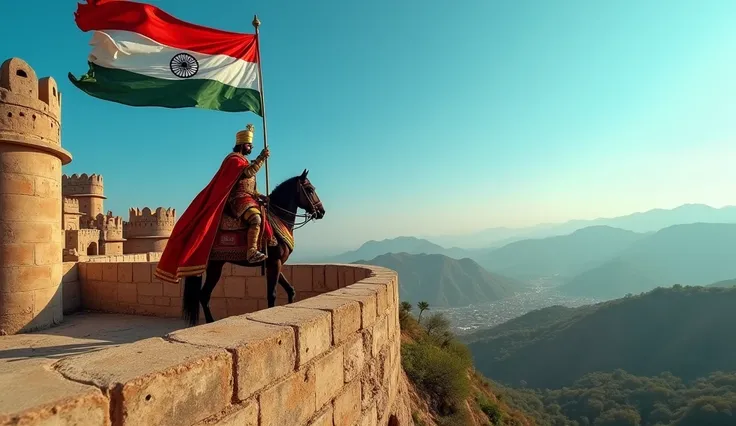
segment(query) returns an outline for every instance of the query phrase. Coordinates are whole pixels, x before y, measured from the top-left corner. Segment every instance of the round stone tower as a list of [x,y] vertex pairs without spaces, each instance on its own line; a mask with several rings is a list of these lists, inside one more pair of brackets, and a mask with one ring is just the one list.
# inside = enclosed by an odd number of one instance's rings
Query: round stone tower
[[129,209],[129,221],[123,224],[125,242],[124,245],[124,253],[128,254],[154,252],[162,252],[166,246],[176,221],[176,210],[171,208],[166,209],[159,207],[153,212],[147,207],[142,209],[134,208]]
[[60,146],[61,96],[54,78],[48,77],[38,80],[34,70],[22,59],[12,58],[5,61],[0,68],[0,334],[12,334],[42,329],[60,323],[63,318],[61,285],[62,279],[62,251],[63,245],[61,175],[61,166],[71,162],[71,155]]
[[62,193],[64,197],[73,198],[79,200],[79,212],[86,216],[81,219],[84,221],[96,220],[97,216],[104,213],[104,201],[106,198],[104,195],[104,184],[102,176],[96,174],[88,175],[84,173],[81,175],[73,174],[72,176],[62,175]]

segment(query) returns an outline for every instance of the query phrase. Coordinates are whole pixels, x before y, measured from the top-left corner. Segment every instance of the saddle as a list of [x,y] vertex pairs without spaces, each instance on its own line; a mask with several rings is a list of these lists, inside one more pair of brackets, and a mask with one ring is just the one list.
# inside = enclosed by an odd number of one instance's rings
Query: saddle
[[232,215],[232,214],[227,207],[222,213],[219,228],[220,231],[244,231],[248,228],[248,224],[244,222],[241,218],[238,218]]
[[214,260],[229,261],[241,261],[246,259],[248,250],[246,229],[247,231],[249,225],[239,218],[235,217],[230,211],[228,206],[223,211],[221,216],[215,241],[210,254],[210,259]]
[[[248,224],[240,218],[236,217],[227,206],[222,213],[215,240],[212,248],[210,257],[212,260],[239,261],[246,259],[248,250],[247,237]],[[278,243],[274,235],[268,242],[268,246],[276,246]]]

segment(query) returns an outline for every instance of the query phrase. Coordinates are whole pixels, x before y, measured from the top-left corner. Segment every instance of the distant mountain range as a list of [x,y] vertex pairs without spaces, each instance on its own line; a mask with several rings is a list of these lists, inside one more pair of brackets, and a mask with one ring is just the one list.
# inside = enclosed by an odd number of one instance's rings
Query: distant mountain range
[[462,338],[469,343],[477,369],[490,378],[517,386],[523,381],[531,388],[558,388],[568,385],[588,373],[621,369],[638,375],[653,376],[667,371],[687,381],[717,371],[736,371],[736,328],[731,326],[736,323],[736,289],[676,286],[672,288],[660,288],[645,294],[578,308],[551,307],[532,312],[491,329],[481,331]]
[[[453,259],[466,266],[471,258],[474,266],[503,279],[550,285],[560,285],[559,290],[569,296],[609,299],[648,291],[658,286],[685,285],[706,285],[736,277],[736,262],[732,261],[736,246],[736,206],[717,209],[701,205],[686,205],[672,210],[655,210],[616,218],[593,221],[574,221],[554,226],[558,231],[586,224],[604,221],[635,229],[622,229],[607,225],[596,225],[573,230],[566,235],[527,239],[492,248],[469,250],[457,248],[447,248],[425,239],[406,237],[367,242],[357,249],[331,258],[313,260],[320,262],[352,263],[358,261],[381,264],[383,262],[403,268],[403,277],[422,276],[422,282],[429,282],[428,265],[402,255],[437,255],[433,260],[444,259],[438,264],[450,264]],[[435,304],[446,306],[459,306],[475,297],[477,289],[465,291],[465,286],[478,286],[477,281],[468,281],[469,274],[451,273],[452,279],[436,278],[437,293],[432,296]],[[725,223],[689,223],[697,218],[725,221]],[[651,229],[678,220],[688,223],[666,226],[661,229]],[[412,299],[419,296],[412,291],[404,296]],[[411,285],[407,279],[402,277],[402,287]],[[489,296],[475,302],[490,301]],[[403,256],[384,256],[391,253]],[[454,282],[445,288],[445,282]],[[448,273],[435,269],[436,273]],[[444,271],[454,270],[448,266]],[[408,263],[402,265],[401,258]]]
[[389,253],[426,254],[440,254],[454,258],[460,258],[467,257],[467,253],[465,250],[454,248],[447,249],[431,242],[427,240],[413,237],[399,237],[391,239],[387,239],[380,241],[370,240],[357,249],[329,258],[329,262],[344,263],[351,263],[361,259],[371,259]]
[[654,209],[618,217],[587,220],[572,220],[567,222],[554,224],[540,224],[535,226],[523,228],[492,228],[462,235],[436,236],[426,236],[427,239],[446,247],[461,247],[467,249],[494,248],[522,239],[539,238],[569,234],[579,229],[595,226],[604,226],[623,229],[639,233],[645,233],[654,232],[664,228],[679,224],[706,223],[736,223],[736,206],[727,206],[720,208],[716,208],[701,204],[687,204],[671,209]]
[[561,292],[571,295],[607,299],[623,296],[628,293],[638,293],[648,291],[659,286],[670,286],[675,284],[690,285],[707,285],[718,281],[730,279],[736,276],[736,262],[733,257],[736,250],[736,224],[698,223],[692,224],[671,226],[633,242],[630,246],[611,259],[574,277],[559,288]]
[[575,231],[568,235],[551,237],[540,239],[531,239],[514,242],[497,249],[473,253],[473,258],[484,267],[495,272],[519,279],[531,280],[541,277],[560,276],[560,279],[571,278],[610,259],[648,235],[606,226],[593,226]]
[[420,301],[425,301],[436,307],[456,307],[499,300],[526,289],[526,285],[519,281],[487,271],[471,259],[456,260],[440,254],[422,254],[393,253],[382,255],[366,261],[358,261],[354,263],[382,266],[398,272],[400,283],[400,300],[415,304]]

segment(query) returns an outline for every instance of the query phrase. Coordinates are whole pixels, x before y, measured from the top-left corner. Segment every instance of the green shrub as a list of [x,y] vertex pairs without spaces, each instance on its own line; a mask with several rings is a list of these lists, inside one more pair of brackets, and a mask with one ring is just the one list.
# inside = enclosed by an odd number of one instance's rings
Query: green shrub
[[504,419],[504,414],[498,405],[498,404],[488,399],[483,395],[479,395],[476,399],[481,410],[488,418],[490,422],[494,425],[499,425],[503,423]]
[[453,414],[469,394],[470,388],[467,372],[468,364],[466,359],[459,355],[459,351],[439,347],[426,340],[402,345],[402,362],[404,370],[412,381],[428,398],[433,408],[441,415]]

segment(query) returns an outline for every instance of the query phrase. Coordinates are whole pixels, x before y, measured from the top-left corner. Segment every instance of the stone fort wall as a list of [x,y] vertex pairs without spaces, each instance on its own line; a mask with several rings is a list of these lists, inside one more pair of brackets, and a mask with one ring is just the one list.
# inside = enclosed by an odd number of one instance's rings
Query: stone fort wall
[[[62,359],[50,370],[46,390],[32,407],[20,407],[14,418],[22,424],[40,424],[119,425],[244,425],[257,426],[412,425],[400,361],[400,332],[398,318],[398,277],[394,271],[372,266],[340,265],[290,265],[286,271],[297,290],[300,302],[259,310],[261,300],[265,300],[265,282],[249,270],[233,267],[226,271],[212,304],[219,322],[179,330],[165,336]],[[181,290],[155,280],[151,274],[156,262],[118,262],[65,263],[65,283],[78,282],[80,307],[109,312],[129,312],[149,315],[178,316]],[[16,424],[0,416],[0,425]]]
[[[287,306],[280,287],[277,308],[265,309],[265,282],[257,271],[227,266],[211,300],[215,323],[179,330],[168,335],[61,359],[49,368],[28,370],[27,381],[38,393],[0,414],[0,425],[158,425],[219,425],[400,426],[412,424],[402,388],[398,315],[398,281],[396,273],[380,267],[348,265],[291,265],[284,271],[298,291],[299,302]],[[164,285],[151,274],[161,252],[174,221],[174,210],[131,211],[131,220],[123,225],[123,239],[130,233],[137,254],[120,254],[118,241],[114,256],[99,256],[96,249],[78,253],[80,262],[63,262],[63,246],[92,247],[94,236],[77,221],[103,218],[108,238],[119,239],[119,219],[104,216],[104,183],[100,175],[61,176],[61,167],[73,159],[61,145],[61,93],[52,77],[39,79],[26,62],[13,57],[0,66],[0,333],[12,334],[44,329],[60,323],[64,314],[82,309],[169,317],[180,316],[181,286]],[[64,234],[65,219],[76,229]]]

